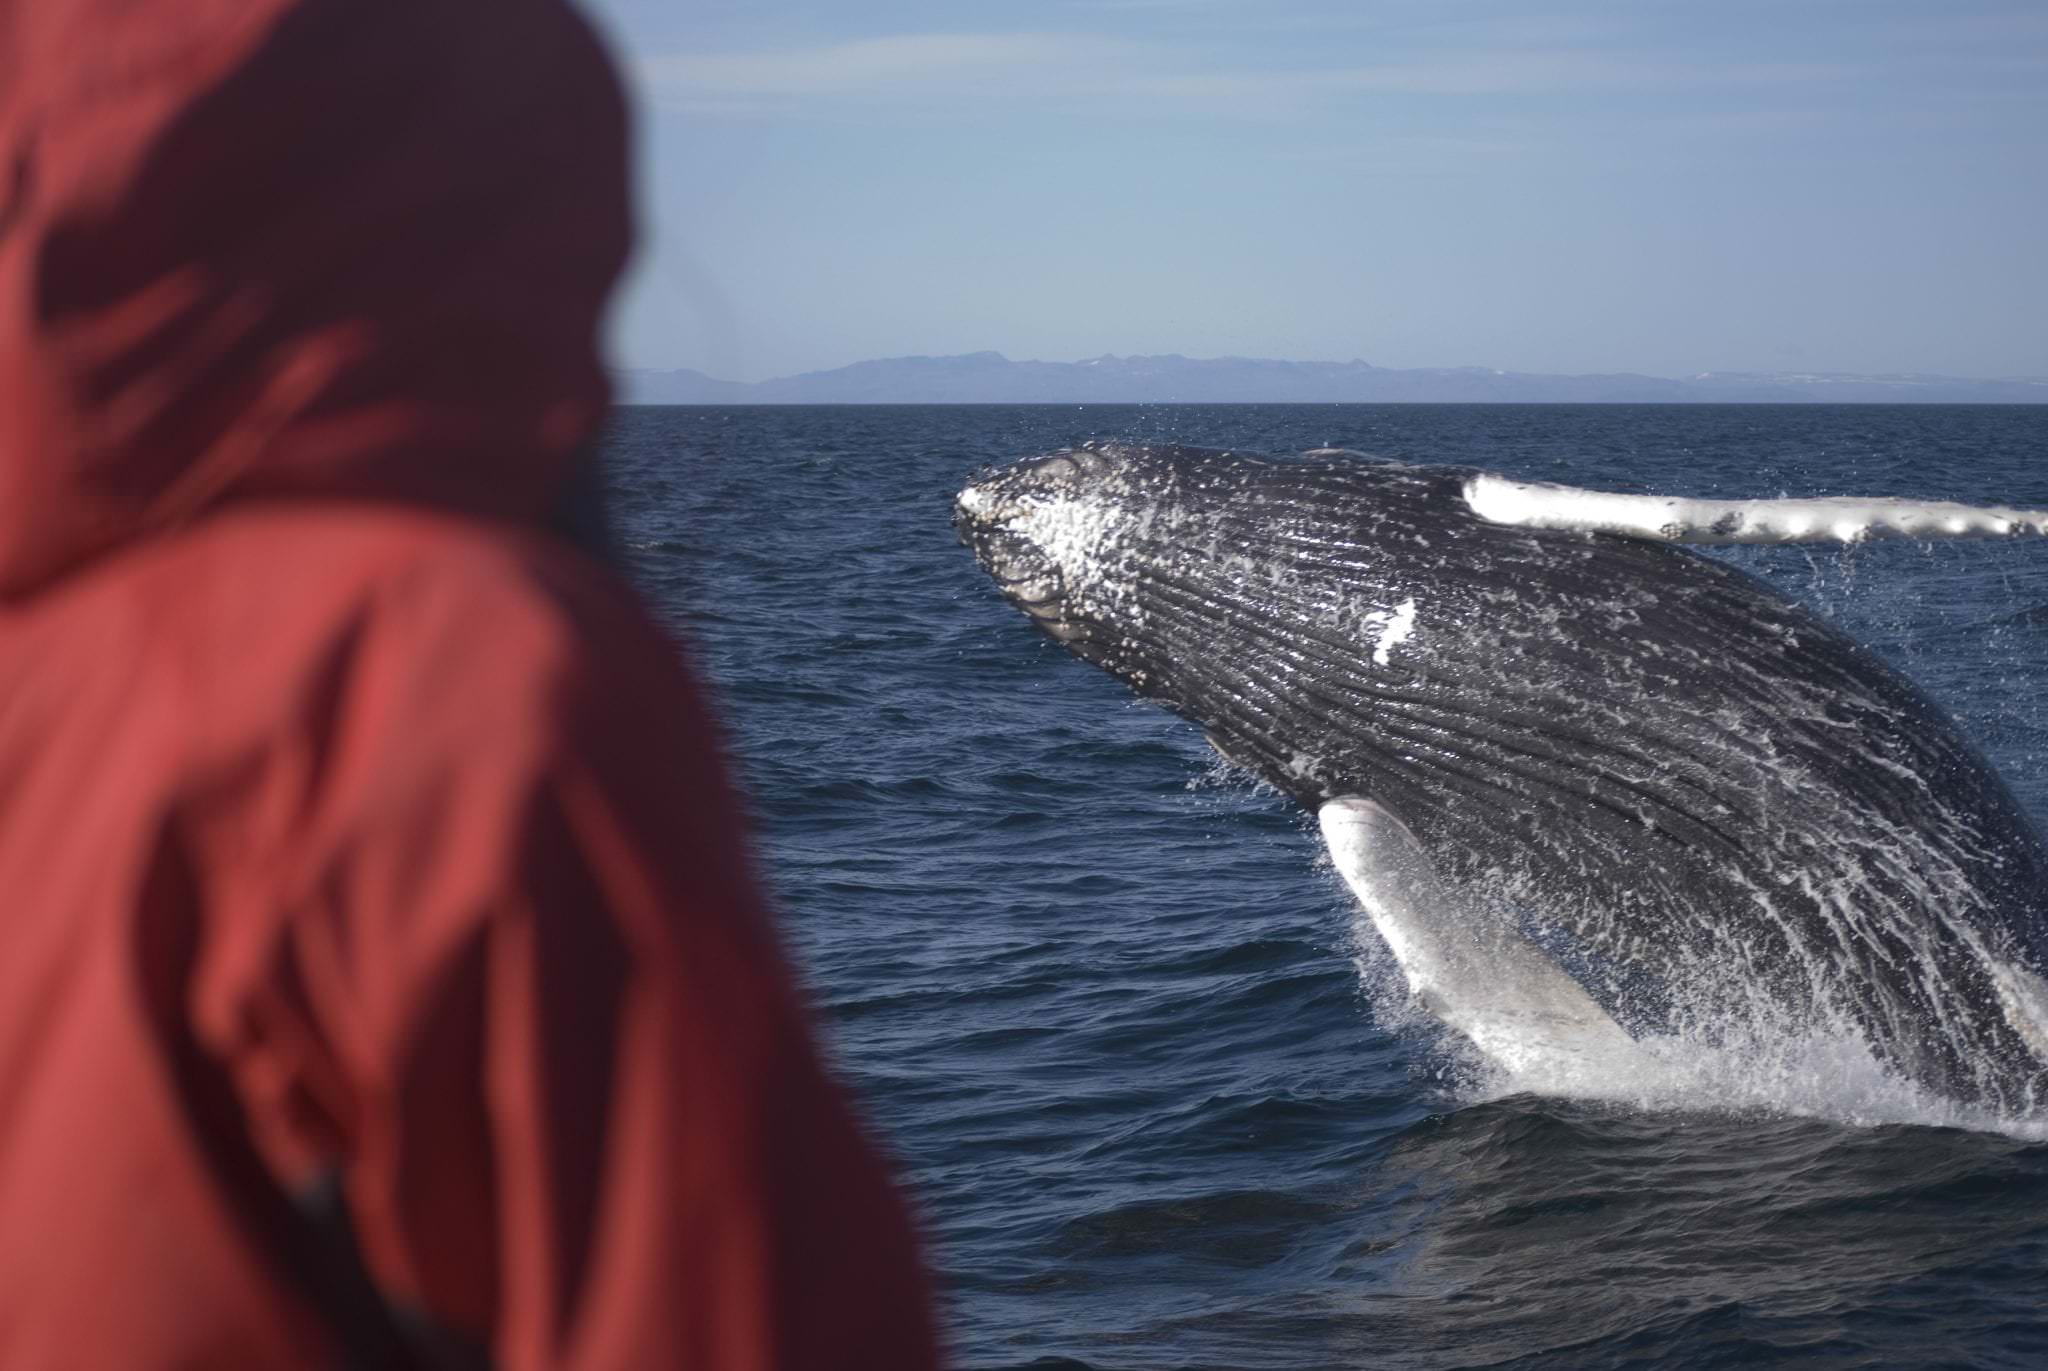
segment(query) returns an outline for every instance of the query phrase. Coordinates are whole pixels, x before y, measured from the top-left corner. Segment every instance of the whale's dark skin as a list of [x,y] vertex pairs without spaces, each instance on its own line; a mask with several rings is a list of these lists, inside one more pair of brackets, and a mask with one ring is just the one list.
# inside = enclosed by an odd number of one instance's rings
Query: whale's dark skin
[[2024,1007],[2044,960],[2048,852],[2007,788],[1935,703],[1869,651],[1736,568],[1677,547],[1604,534],[1513,528],[1479,520],[1463,500],[1467,470],[1378,464],[1345,455],[1275,458],[1170,447],[1092,445],[993,473],[961,494],[960,534],[1013,601],[1070,650],[1203,727],[1224,754],[1311,809],[1342,796],[1364,796],[1399,817],[1447,881],[1507,909],[1630,1031],[1796,1033],[1816,1023],[1848,1028],[1902,1076],[1956,1099],[2017,1115],[2048,1105],[2040,1026]]

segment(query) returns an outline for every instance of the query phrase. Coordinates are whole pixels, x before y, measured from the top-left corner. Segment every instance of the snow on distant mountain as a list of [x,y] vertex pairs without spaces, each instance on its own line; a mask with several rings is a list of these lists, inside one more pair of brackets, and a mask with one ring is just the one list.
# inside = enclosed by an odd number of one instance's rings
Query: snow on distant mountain
[[1474,368],[1385,369],[1362,362],[1304,362],[1230,357],[1197,360],[1175,354],[1121,357],[1106,355],[1070,363],[1010,360],[997,352],[980,352],[955,356],[881,359],[756,383],[725,382],[694,370],[615,372],[621,404],[1011,403],[1630,402],[1712,403],[1717,402],[2048,403],[2048,378],[1967,379],[1941,376],[1771,372],[1703,373],[1680,380],[1628,373],[1565,376]]

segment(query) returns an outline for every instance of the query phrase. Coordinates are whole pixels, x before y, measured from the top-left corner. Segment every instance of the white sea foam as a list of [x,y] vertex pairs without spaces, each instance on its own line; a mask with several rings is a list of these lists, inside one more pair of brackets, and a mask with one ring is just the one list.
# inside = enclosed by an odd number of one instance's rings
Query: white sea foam
[[[1456,1014],[1443,1015],[1442,998],[1493,997],[1495,984],[1439,988],[1432,1004],[1417,996],[1414,972],[1385,936],[1384,920],[1361,908],[1353,926],[1354,961],[1364,991],[1382,1025],[1431,1043],[1455,1096],[1471,1104],[1523,1095],[1594,1101],[1654,1113],[1765,1114],[1823,1119],[1859,1128],[1901,1124],[1992,1132],[2032,1141],[2048,1141],[2048,1116],[2015,1117],[1931,1093],[1886,1067],[1851,1024],[1816,1022],[1796,1031],[1770,1021],[1702,1023],[1687,1032],[1626,1039],[1620,1034],[1575,1033],[1570,1051],[1556,1050],[1554,1023],[1542,1017],[1488,1014],[1480,1043]],[[1503,1040],[1520,1027],[1533,1034],[1526,1043]],[[1454,905],[1461,922],[1468,912]]]
[[1492,523],[1524,527],[1611,533],[1660,541],[1705,544],[1775,544],[1809,542],[1855,543],[1874,536],[1903,536],[1917,539],[2048,535],[2048,511],[1893,499],[1820,498],[1752,501],[1703,499],[1607,492],[1546,483],[1520,482],[1485,472],[1468,480],[1463,493],[1473,513]]
[[1858,1037],[1817,1034],[1807,1038],[1713,1044],[1686,1037],[1644,1037],[1608,1060],[1578,1060],[1562,1070],[1540,1057],[1506,1067],[1491,1058],[1478,1061],[1466,1088],[1475,1101],[1529,1094],[1604,1101],[1646,1111],[1677,1112],[1762,1113],[1815,1118],[1861,1127],[1906,1124],[2000,1133],[2033,1141],[2048,1141],[2048,1119],[2010,1117],[1927,1092],[1885,1068]]

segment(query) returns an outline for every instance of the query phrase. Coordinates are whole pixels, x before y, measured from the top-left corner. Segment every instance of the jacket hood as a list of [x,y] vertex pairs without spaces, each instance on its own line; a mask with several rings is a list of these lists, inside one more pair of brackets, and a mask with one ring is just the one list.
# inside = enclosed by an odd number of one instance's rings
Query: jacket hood
[[172,528],[223,502],[251,497],[398,500],[529,522],[545,517],[610,398],[596,343],[603,307],[630,240],[624,107],[609,63],[585,24],[559,0],[0,0],[0,597],[20,596],[113,547]]

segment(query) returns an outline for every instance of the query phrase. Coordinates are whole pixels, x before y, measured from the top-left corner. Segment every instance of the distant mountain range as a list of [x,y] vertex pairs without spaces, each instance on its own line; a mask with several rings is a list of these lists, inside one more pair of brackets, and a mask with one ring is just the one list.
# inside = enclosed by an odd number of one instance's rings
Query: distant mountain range
[[1071,363],[1011,360],[993,351],[954,356],[890,358],[754,383],[723,381],[693,370],[616,372],[622,404],[718,404],[1323,402],[1698,403],[1731,402],[2048,403],[2048,378],[1970,379],[1916,374],[1888,375],[1782,372],[1705,373],[1677,380],[1636,374],[1552,375],[1474,368],[1387,369],[1360,362],[1300,362],[1244,358],[1193,359],[1177,355],[1099,357]]

